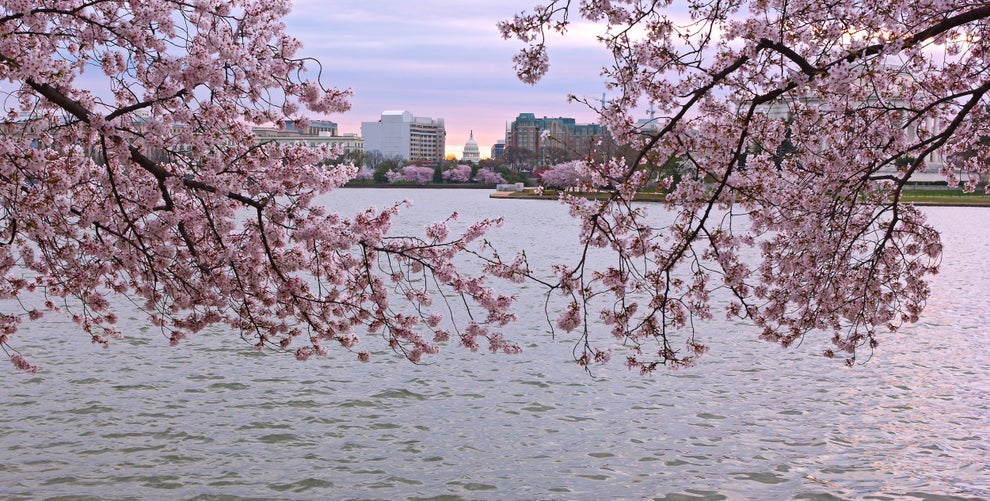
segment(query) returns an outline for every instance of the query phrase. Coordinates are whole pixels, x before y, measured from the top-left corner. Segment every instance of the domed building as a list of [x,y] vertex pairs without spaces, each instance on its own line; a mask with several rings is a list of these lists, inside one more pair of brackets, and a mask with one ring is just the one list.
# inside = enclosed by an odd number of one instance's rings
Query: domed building
[[464,146],[461,160],[464,162],[472,162],[476,164],[480,161],[480,152],[478,144],[473,137],[473,129],[470,134],[470,137]]

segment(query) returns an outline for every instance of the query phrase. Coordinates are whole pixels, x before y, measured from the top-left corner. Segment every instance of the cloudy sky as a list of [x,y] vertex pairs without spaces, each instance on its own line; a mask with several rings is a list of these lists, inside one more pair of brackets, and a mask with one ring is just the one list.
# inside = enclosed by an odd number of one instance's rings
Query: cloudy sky
[[448,152],[459,155],[471,129],[485,157],[494,141],[504,138],[505,125],[523,111],[542,116],[570,116],[581,122],[596,122],[596,115],[581,103],[567,103],[567,94],[598,99],[604,90],[600,70],[610,59],[593,38],[591,26],[579,30],[585,35],[554,39],[550,48],[550,75],[534,86],[519,82],[512,67],[512,57],[523,45],[518,41],[501,39],[495,23],[538,4],[539,0],[370,0],[339,2],[320,0],[295,0],[292,14],[288,18],[289,31],[304,43],[303,54],[321,61],[326,83],[354,91],[350,113],[328,117],[338,123],[341,131],[360,133],[360,122],[377,120],[383,110],[406,110],[418,116],[445,119]]

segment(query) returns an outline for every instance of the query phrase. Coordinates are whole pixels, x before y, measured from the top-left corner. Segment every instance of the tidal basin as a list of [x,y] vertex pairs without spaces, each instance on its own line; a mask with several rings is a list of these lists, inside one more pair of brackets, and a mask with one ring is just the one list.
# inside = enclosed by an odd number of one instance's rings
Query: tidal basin
[[[451,344],[423,365],[412,365],[369,336],[364,343],[375,348],[372,363],[360,363],[353,353],[332,349],[329,357],[298,362],[289,354],[255,351],[233,333],[217,327],[173,347],[133,309],[120,313],[124,337],[106,350],[90,344],[66,317],[49,316],[26,326],[11,341],[41,369],[35,375],[5,367],[0,416],[0,498],[7,499],[750,499],[990,499],[990,241],[985,234],[990,208],[925,207],[945,246],[942,269],[920,322],[884,336],[872,359],[851,369],[821,356],[828,334],[809,335],[801,345],[786,350],[756,339],[754,328],[720,319],[699,325],[697,336],[711,348],[697,366],[643,377],[624,368],[620,358],[588,375],[572,361],[573,337],[548,335],[541,291],[529,284],[518,288],[520,320],[505,333],[525,347],[521,355],[472,353]],[[535,268],[574,254],[574,226],[561,205],[547,201],[490,199],[484,190],[343,189],[327,199],[343,213],[408,197],[414,204],[401,219],[412,232],[457,210],[462,221],[504,214],[506,226],[488,236],[506,254],[524,247]]]

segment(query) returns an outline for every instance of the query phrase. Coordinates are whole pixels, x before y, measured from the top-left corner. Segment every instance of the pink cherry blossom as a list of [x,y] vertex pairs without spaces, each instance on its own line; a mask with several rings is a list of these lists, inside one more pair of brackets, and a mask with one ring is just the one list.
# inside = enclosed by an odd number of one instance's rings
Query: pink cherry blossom
[[10,359],[12,363],[16,369],[36,373],[38,369],[36,365],[31,364],[22,354],[16,352],[10,355]]
[[434,169],[430,167],[419,166],[415,165],[409,165],[403,167],[396,171],[392,171],[386,174],[387,178],[390,183],[402,183],[425,184],[432,181],[434,174]]
[[[725,3],[553,0],[498,24],[502,35],[528,44],[515,59],[520,79],[531,84],[548,71],[547,45],[554,35],[568,36],[575,22],[598,27],[599,40],[615,62],[602,70],[611,94],[597,111],[617,142],[633,146],[639,152],[624,163],[599,154],[598,160],[569,166],[569,177],[556,181],[552,170],[543,175],[543,185],[564,187],[585,184],[611,189],[608,199],[593,201],[566,195],[560,198],[580,224],[581,244],[613,253],[611,269],[591,269],[583,253],[570,265],[556,266],[557,289],[570,306],[556,316],[560,329],[579,329],[577,359],[585,364],[595,359],[594,328],[582,319],[598,318],[631,347],[626,364],[647,374],[662,364],[689,365],[708,348],[693,339],[695,322],[713,317],[716,290],[727,290],[726,313],[747,320],[762,330],[762,338],[786,346],[823,331],[828,355],[843,354],[851,365],[861,349],[873,350],[883,333],[918,319],[929,293],[927,278],[938,270],[941,253],[939,237],[918,209],[900,200],[910,177],[925,172],[941,172],[949,183],[973,190],[990,172],[990,111],[986,62],[990,41],[984,34],[990,6],[957,1],[899,3],[867,2],[772,1]],[[636,191],[660,185],[668,190],[664,207],[633,204]],[[637,126],[636,113],[646,106],[662,118],[652,130]],[[648,213],[659,211],[671,222],[658,226]],[[664,165],[678,165],[678,179],[658,169]]]
[[584,187],[585,188],[594,188],[585,162],[576,160],[554,165],[540,172],[539,174],[541,185],[548,188],[560,189]]
[[490,184],[494,184],[505,183],[505,180],[503,176],[490,169],[486,168],[481,168],[483,169],[479,169],[475,175],[475,180],[482,183]]
[[[0,196],[3,208],[0,212],[0,298],[11,299],[30,292],[41,295],[44,307],[0,314],[0,344],[18,370],[36,370],[13,346],[23,324],[47,314],[66,314],[91,341],[106,347],[121,335],[108,297],[123,294],[145,311],[148,322],[174,345],[211,325],[222,324],[254,347],[294,353],[299,360],[325,355],[334,345],[369,360],[364,344],[381,336],[385,344],[415,362],[436,353],[446,337],[442,313],[464,307],[477,322],[466,330],[511,353],[515,348],[488,329],[511,321],[513,297],[496,292],[485,276],[464,272],[453,263],[466,253],[498,267],[489,250],[475,244],[496,221],[481,221],[455,233],[443,221],[428,227],[422,236],[396,236],[389,231],[404,204],[343,215],[313,202],[359,174],[354,165],[326,165],[326,160],[341,156],[334,149],[256,141],[252,126],[307,125],[309,116],[346,112],[350,93],[310,77],[321,75],[319,63],[298,55],[301,44],[284,30],[289,0],[106,1],[44,0],[33,2],[6,2],[0,10],[0,75],[8,83],[0,133]],[[430,182],[433,168],[410,166],[397,175],[410,182]]]
[[443,171],[442,176],[444,180],[454,183],[461,183],[468,182],[471,177],[471,168],[469,165],[459,164],[454,167]]
[[[12,345],[41,314],[64,314],[93,342],[105,347],[120,335],[108,296],[124,295],[144,309],[148,322],[175,344],[211,325],[223,324],[255,347],[291,352],[303,360],[335,346],[368,360],[367,341],[376,339],[415,363],[438,352],[443,342],[513,354],[520,349],[500,330],[514,319],[515,295],[497,290],[492,282],[534,280],[565,299],[565,309],[546,313],[550,324],[576,336],[576,360],[584,365],[606,361],[618,339],[628,367],[648,374],[660,366],[692,364],[708,348],[694,339],[694,325],[715,315],[725,290],[724,313],[753,323],[767,340],[786,347],[823,331],[827,353],[853,363],[888,331],[918,320],[930,292],[927,280],[940,266],[941,241],[919,210],[901,200],[911,176],[937,172],[971,190],[990,172],[990,81],[985,70],[990,41],[984,34],[990,6],[954,0],[907,2],[744,1],[735,3],[554,0],[499,24],[502,35],[528,44],[514,60],[519,78],[533,84],[550,70],[547,35],[586,36],[567,30],[577,20],[601,28],[598,39],[615,62],[602,70],[611,96],[600,105],[600,121],[618,142],[639,152],[627,159],[613,158],[605,147],[572,167],[584,186],[605,190],[603,200],[561,196],[579,226],[580,251],[573,261],[552,265],[552,280],[535,278],[523,253],[504,261],[483,236],[502,220],[429,225],[422,235],[393,235],[390,229],[403,204],[342,215],[313,202],[359,174],[353,165],[324,165],[340,154],[332,149],[257,142],[251,128],[347,111],[351,92],[305,76],[321,75],[319,63],[300,56],[301,43],[284,32],[289,0],[106,1],[44,0],[7,2],[0,9],[0,73],[7,84],[0,135],[0,299],[40,293],[44,307],[0,314],[0,344],[17,369],[36,370]],[[389,180],[430,183],[435,169],[407,165]],[[666,202],[649,208],[633,201],[639,189],[667,187]],[[651,131],[637,127],[636,112],[650,106],[662,118]],[[588,252],[611,253],[608,266],[597,270],[584,258]],[[465,256],[481,260],[480,272],[468,273],[459,266]],[[455,305],[474,321],[459,326],[448,313]],[[499,183],[495,172],[481,170],[476,180]],[[676,163],[677,178],[659,167]]]

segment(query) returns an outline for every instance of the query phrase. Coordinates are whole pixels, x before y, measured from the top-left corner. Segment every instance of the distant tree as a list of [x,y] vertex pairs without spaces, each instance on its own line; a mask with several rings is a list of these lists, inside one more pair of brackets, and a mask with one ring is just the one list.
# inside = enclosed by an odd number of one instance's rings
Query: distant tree
[[491,170],[495,170],[496,168],[505,165],[500,159],[488,158],[482,158],[478,164],[478,168],[487,168]]
[[448,182],[455,183],[463,183],[468,182],[471,178],[471,167],[468,165],[460,164],[443,172],[443,179]]
[[356,173],[353,179],[356,181],[366,182],[370,182],[374,181],[374,172],[368,169],[362,169]]
[[577,159],[579,156],[576,152],[570,151],[558,143],[548,141],[548,145],[541,148],[540,160],[543,165],[555,165]]
[[360,168],[365,165],[365,155],[363,151],[354,149],[346,152],[338,156],[333,160],[326,163],[329,165],[350,164]]
[[381,163],[387,159],[386,155],[379,150],[365,150],[363,157],[366,166],[372,170],[376,170]]
[[396,171],[400,168],[401,163],[393,159],[384,159],[378,163],[373,172],[373,178],[376,183],[389,183],[389,173]]
[[524,171],[531,171],[537,164],[537,159],[533,151],[526,149],[507,146],[499,160],[504,164],[515,170]]
[[489,169],[479,169],[475,175],[474,178],[476,181],[487,184],[496,184],[505,183],[506,181],[501,175]]
[[528,177],[526,173],[514,170],[506,166],[498,166],[493,169],[490,167],[485,167],[486,169],[493,170],[503,177],[506,183],[522,183],[526,184],[528,180]]
[[388,182],[393,183],[427,184],[431,182],[433,178],[434,172],[434,168],[417,165],[408,165],[399,169],[387,173]]
[[585,163],[582,161],[572,161],[552,166],[539,172],[540,184],[545,187],[557,189],[576,188],[583,182],[588,180]]

